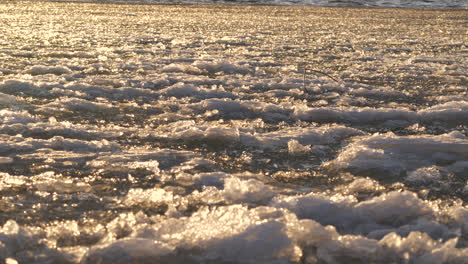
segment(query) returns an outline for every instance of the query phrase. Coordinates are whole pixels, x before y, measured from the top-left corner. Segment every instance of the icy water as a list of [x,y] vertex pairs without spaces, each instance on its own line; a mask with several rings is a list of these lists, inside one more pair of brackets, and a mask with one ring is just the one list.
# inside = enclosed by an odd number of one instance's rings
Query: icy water
[[432,10],[366,9],[196,5],[192,6],[9,2],[0,2],[0,258],[7,263],[392,263],[468,263],[468,165],[467,10]]
[[[214,3],[217,4],[230,4],[253,5],[286,5],[309,6],[322,6],[345,7],[368,7],[391,8],[468,8],[468,1],[464,0],[52,0],[50,1],[69,2],[80,2],[117,3],[147,3],[158,4],[162,3],[167,4],[181,3],[200,4]],[[33,2],[38,0],[29,0]]]

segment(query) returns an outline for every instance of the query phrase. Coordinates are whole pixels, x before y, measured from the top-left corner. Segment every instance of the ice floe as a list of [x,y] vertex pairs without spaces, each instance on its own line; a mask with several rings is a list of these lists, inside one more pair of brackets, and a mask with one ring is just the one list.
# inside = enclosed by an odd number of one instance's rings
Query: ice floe
[[463,161],[467,159],[468,142],[463,134],[456,132],[435,136],[424,135],[416,136],[398,136],[392,133],[382,134],[378,134],[361,138],[352,143],[341,152],[336,159],[327,165],[333,168],[342,169],[359,173],[372,173],[379,177],[385,177],[385,175],[398,176],[419,168],[435,165],[439,165],[446,166],[454,163]]

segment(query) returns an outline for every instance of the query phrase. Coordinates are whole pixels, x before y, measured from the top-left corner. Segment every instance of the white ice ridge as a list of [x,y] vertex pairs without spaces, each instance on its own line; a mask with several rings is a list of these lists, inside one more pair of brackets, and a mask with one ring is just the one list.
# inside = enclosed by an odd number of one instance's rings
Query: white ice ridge
[[49,139],[42,139],[26,138],[21,135],[10,136],[5,134],[0,134],[0,153],[4,155],[24,154],[30,152],[47,150],[81,152],[92,152],[90,153],[102,152],[115,151],[120,149],[120,145],[114,142],[111,142],[105,139],[87,141],[75,139],[68,139],[61,136],[55,136]]
[[228,119],[235,119],[256,118],[260,117],[265,120],[272,121],[283,121],[290,120],[290,113],[293,111],[287,106],[283,106],[251,100],[242,100],[220,99],[207,99],[197,103],[186,106],[184,111],[192,111],[196,114],[201,114],[215,111],[220,117]]
[[447,122],[450,123],[464,124],[468,124],[468,100],[461,101],[452,101],[437,105],[417,112],[421,120],[427,122],[433,122],[435,121],[443,123]]
[[233,119],[254,118],[259,117],[267,121],[277,121],[298,120],[323,123],[337,123],[344,122],[354,124],[380,124],[393,121],[403,121],[409,124],[420,122],[430,123],[435,122],[445,123],[466,124],[468,121],[468,101],[457,101],[444,103],[418,111],[413,111],[403,108],[375,108],[365,107],[361,108],[351,107],[309,107],[304,105],[294,106],[283,104],[277,105],[266,103],[244,100],[216,99],[209,99],[188,106],[186,111],[191,110],[200,113],[216,110],[222,118]]
[[341,122],[358,123],[366,124],[371,123],[379,123],[391,120],[400,120],[413,122],[417,119],[417,115],[415,112],[404,109],[366,108],[348,108],[344,107],[340,108],[331,108],[333,107],[320,108],[296,107],[294,115],[300,120],[324,123],[337,123]]
[[[303,257],[311,261],[327,263],[341,263],[341,259],[352,259],[359,262],[371,260],[375,263],[385,263],[390,260],[397,262],[403,258],[416,264],[435,263],[447,263],[462,264],[468,256],[468,250],[456,248],[457,241],[457,228],[466,234],[466,219],[468,215],[466,208],[455,206],[447,212],[438,212],[428,203],[410,192],[392,192],[358,203],[353,197],[336,195],[331,197],[324,194],[314,193],[292,196],[277,196],[270,205],[251,208],[241,205],[202,207],[189,216],[168,217],[162,216],[149,217],[142,213],[124,213],[105,225],[82,226],[76,221],[53,223],[45,229],[30,229],[20,226],[12,220],[6,222],[0,230],[1,251],[0,257],[4,259],[8,257],[16,259],[20,262],[27,256],[21,253],[33,252],[48,258],[65,262],[71,258],[78,258],[73,262],[86,263],[142,263],[160,261],[167,263],[208,263],[212,262],[249,263],[298,263]],[[95,246],[75,246],[72,251],[51,250],[55,240],[84,240],[87,236],[101,240]],[[140,191],[131,191],[129,195],[155,202],[172,201],[173,195],[160,189],[149,197]],[[453,217],[451,228],[437,221],[437,214],[450,213]],[[37,237],[46,237],[50,243],[42,243]]]
[[50,96],[50,90],[55,85],[50,85],[42,83],[37,85],[30,80],[26,80],[8,79],[0,83],[0,92],[5,93],[16,96],[24,96],[45,97]]
[[84,99],[64,97],[65,98],[59,98],[52,102],[39,107],[39,111],[45,113],[60,113],[67,112],[71,113],[80,112],[102,114],[113,114],[119,111],[109,103],[102,103],[89,101]]
[[211,61],[205,60],[198,60],[190,65],[184,64],[173,63],[163,67],[161,72],[182,72],[190,74],[214,74],[218,73],[229,74],[247,74],[251,72],[249,65],[245,63],[242,65],[238,63],[234,63],[224,60],[215,60]]
[[180,82],[161,90],[156,94],[169,97],[173,96],[179,98],[183,97],[200,98],[204,99],[211,98],[233,98],[235,97],[232,93],[228,92],[223,89],[216,89],[216,87],[212,87],[215,89],[202,88],[192,84],[187,84]]
[[[83,263],[110,262],[123,264],[122,257],[133,261],[138,261],[150,260],[146,256],[153,256],[153,260],[158,260],[157,255],[163,260],[176,262],[186,258],[190,262],[190,255],[185,255],[183,251],[198,251],[192,261],[198,260],[200,264],[209,261],[228,261],[238,263],[287,263],[291,260],[299,260],[301,250],[296,248],[293,240],[289,235],[287,221],[292,221],[289,225],[300,222],[291,214],[281,210],[265,207],[250,209],[240,205],[235,205],[210,209],[206,207],[198,211],[191,216],[160,221],[154,225],[135,229],[131,237],[126,239],[108,243],[93,249],[83,258]],[[122,247],[118,245],[134,244],[137,240],[143,247],[139,250],[134,250],[134,247]],[[152,250],[146,246],[154,243],[153,249],[162,248],[159,250]],[[181,253],[180,255],[173,254],[177,248]],[[120,247],[119,259],[115,253],[119,252]],[[334,232],[330,229],[324,232]]]
[[71,71],[68,67],[62,66],[49,66],[39,65],[35,65],[26,70],[26,73],[33,75],[40,75],[51,74],[60,75],[70,73]]
[[105,171],[114,169],[121,170],[125,168],[130,169],[145,169],[155,174],[156,174],[162,169],[167,169],[192,159],[197,155],[190,151],[180,151],[169,149],[153,149],[149,150],[145,148],[134,148],[130,150],[127,150],[104,153],[94,159],[87,162],[87,166]]
[[150,84],[143,84],[142,87],[131,87],[125,86],[121,83],[103,79],[92,79],[88,81],[92,84],[80,82],[73,82],[60,88],[56,87],[51,92],[58,96],[61,95],[77,97],[87,99],[105,98],[112,101],[131,100],[142,98],[149,100],[165,100],[166,97],[174,97],[179,98],[188,97],[204,99],[211,98],[232,98],[236,97],[230,92],[209,83],[203,83],[203,80],[198,81],[195,79],[191,79],[174,83],[176,84],[165,83],[165,88],[159,89]]
[[[255,87],[261,84],[250,83],[239,85],[246,88],[232,88],[234,83],[228,85],[227,80],[196,79],[199,77],[184,78],[180,76],[173,77],[164,76],[170,80],[160,78],[152,82],[140,80],[136,87],[128,87],[124,81],[93,78],[71,81],[66,84],[26,80],[19,80],[9,79],[0,83],[0,104],[9,105],[16,104],[20,97],[31,96],[45,98],[56,98],[56,100],[40,106],[41,111],[56,112],[64,110],[72,111],[76,110],[93,112],[103,110],[109,112],[119,104],[112,106],[109,102],[128,100],[142,100],[153,103],[163,103],[168,97],[185,98],[195,98],[202,101],[181,107],[185,111],[199,113],[216,110],[222,118],[232,119],[253,118],[260,117],[267,121],[276,121],[299,120],[324,123],[332,123],[343,122],[355,124],[368,124],[383,123],[393,121],[402,121],[410,124],[416,122],[466,124],[468,117],[468,100],[460,100],[450,101],[424,109],[413,111],[401,106],[392,107],[384,106],[379,108],[344,106],[339,107],[302,105],[296,101],[295,105],[284,103],[276,104],[244,99],[248,94],[247,85],[251,85],[250,89],[259,89]],[[318,83],[316,95],[325,99],[317,101],[328,106],[330,98],[339,98],[342,102],[360,100],[352,96],[362,96],[370,98],[377,98],[381,95],[388,99],[388,96],[398,98],[398,91],[359,88],[337,86],[323,87]],[[286,79],[284,84],[279,83],[271,89],[260,89],[267,96],[280,97],[286,96],[303,97],[305,93],[298,90],[300,88],[295,79]],[[105,102],[94,102],[98,99]],[[333,99],[336,104],[341,103]],[[339,93],[333,92],[335,88]],[[265,95],[259,94],[260,98]]]
[[[219,207],[204,207],[190,216],[166,219],[161,217],[151,219],[143,215],[122,215],[109,224],[107,228],[119,233],[122,228],[131,230],[131,235],[122,239],[111,238],[88,251],[82,260],[83,263],[111,263],[142,262],[152,260],[175,262],[183,260],[196,263],[207,263],[211,261],[235,263],[297,263],[302,258],[325,263],[339,263],[343,259],[353,259],[360,262],[371,260],[375,263],[385,263],[390,260],[397,261],[403,257],[415,263],[462,263],[468,255],[468,249],[456,249],[457,238],[449,239],[451,234],[447,227],[431,221],[434,213],[428,205],[410,192],[394,192],[361,203],[332,200],[312,194],[301,197],[280,198],[273,203],[274,207],[262,206],[250,209],[241,205],[235,205]],[[347,206],[349,216],[331,214],[327,216],[340,226],[345,225],[353,217],[367,219],[359,227],[356,222],[349,228],[355,228],[355,233],[375,232],[380,234],[374,238],[367,238],[361,235],[342,235],[331,225],[321,224],[313,219]],[[433,239],[427,234],[431,232],[445,231],[447,236],[442,240]],[[311,199],[316,199],[316,203],[310,203]],[[455,209],[462,216],[463,211]],[[420,230],[407,232],[406,229]],[[328,220],[320,219],[323,223]]]
[[[44,257],[65,262],[73,260],[79,263],[144,263],[158,261],[166,263],[211,263],[215,261],[219,263],[299,263],[300,259],[307,258],[309,262],[340,263],[344,259],[352,259],[359,262],[386,263],[390,261],[397,263],[401,258],[417,264],[434,263],[463,264],[468,256],[468,250],[457,248],[457,238],[451,238],[447,227],[432,220],[436,212],[424,201],[417,198],[415,194],[408,192],[392,192],[360,203],[345,197],[328,197],[317,194],[299,195],[295,197],[278,197],[271,206],[262,206],[254,208],[239,205],[203,207],[189,216],[170,217],[158,216],[149,217],[142,213],[124,213],[105,225],[99,224],[83,228],[77,221],[72,221],[50,224],[45,230],[22,227],[12,220],[7,221],[0,229],[1,252],[0,257],[17,259],[20,263],[31,252]],[[101,240],[92,247],[78,245],[63,251],[53,251],[53,244],[59,240],[80,240],[91,237]],[[466,208],[455,207],[453,211],[455,219],[452,225],[465,228]],[[336,222],[340,229],[347,227],[355,230],[352,235],[344,234],[333,226],[323,222]],[[325,214],[339,208],[347,208],[348,215],[343,218],[343,214]],[[347,223],[353,218],[362,218],[367,219],[360,226],[358,222]],[[447,232],[445,237],[440,240],[429,235],[436,236],[442,232]],[[37,238],[46,237],[50,243],[45,243]],[[314,218],[320,218],[317,222]]]
[[[390,175],[397,176],[419,168],[442,164],[454,164],[458,162],[465,162],[468,158],[468,141],[464,135],[456,131],[451,133],[435,136],[429,135],[407,136],[398,136],[390,132],[385,134],[378,134],[362,137],[356,140],[339,153],[337,158],[326,165],[333,169],[341,169],[359,173],[371,173],[379,175]],[[446,166],[447,169],[457,169],[457,166]]]
[[8,95],[41,97],[52,98],[61,98],[57,101],[62,101],[65,96],[70,98],[91,100],[104,99],[111,101],[134,100],[140,98],[147,100],[156,100],[161,97],[175,97],[179,98],[186,97],[191,97],[203,99],[212,98],[235,98],[236,96],[220,87],[216,86],[216,82],[195,78],[191,78],[187,80],[181,80],[172,85],[165,79],[164,89],[157,89],[150,82],[137,87],[133,87],[125,86],[125,82],[108,79],[90,78],[67,82],[68,84],[44,82],[36,82],[29,80],[18,80],[12,79],[3,81],[0,85],[0,104],[13,104],[17,99]]
[[[342,232],[374,236],[378,234],[382,237],[385,233],[395,232],[403,234],[408,227],[407,225],[419,225],[435,219],[435,213],[429,204],[420,199],[413,193],[407,191],[403,192],[392,192],[358,203],[353,196],[345,196],[338,194],[330,197],[324,194],[316,193],[294,196],[276,196],[271,203],[272,206],[280,208],[286,208],[293,212],[300,218],[312,219],[319,222],[324,225],[332,225]],[[419,230],[416,226],[413,230],[417,230],[429,233],[434,232],[430,228],[434,228],[440,224],[435,223],[432,225],[427,225],[428,230]]]
[[304,145],[326,145],[339,143],[343,140],[355,136],[363,135],[364,133],[359,130],[338,125],[333,125],[320,127],[290,128],[283,129],[273,132],[256,132],[250,129],[244,129],[237,127],[221,126],[204,126],[196,125],[194,121],[178,121],[157,131],[153,136],[162,137],[172,140],[181,140],[187,143],[198,143],[213,144],[221,146],[226,146],[234,144],[241,144],[246,147],[250,147],[264,149],[270,149],[287,148],[289,140],[295,140]]
[[299,144],[306,145],[324,145],[337,144],[346,139],[355,136],[359,136],[364,134],[362,131],[344,126],[336,125],[329,125],[331,126],[298,128],[288,128],[279,130],[274,132],[258,133],[245,133],[241,138],[241,143],[247,146],[268,149],[283,148],[287,148],[290,141],[295,139]]
[[[272,188],[260,181],[253,175],[249,178],[243,176],[239,177],[219,172],[213,173],[203,173],[192,175],[188,173],[179,174],[175,177],[179,182],[183,183],[186,188],[190,189],[195,188],[195,190],[188,195],[184,196],[174,193],[170,190],[160,189],[156,188],[150,189],[144,189],[138,188],[130,189],[123,200],[125,205],[130,207],[141,206],[148,206],[156,208],[162,206],[167,206],[169,209],[166,214],[174,217],[179,216],[187,210],[189,205],[195,201],[202,202],[206,205],[215,205],[219,203],[236,204],[265,205],[272,199],[275,194]],[[175,179],[168,179],[163,177],[162,180],[168,182]]]
[[54,136],[61,136],[66,138],[85,139],[93,139],[95,140],[109,138],[117,136],[122,132],[117,126],[106,129],[99,128],[95,126],[89,125],[74,124],[69,121],[57,121],[56,117],[51,117],[47,120],[43,120],[25,111],[14,111],[3,109],[0,112],[0,134],[17,135],[19,134],[25,137],[31,137],[50,138]]
[[395,120],[404,121],[409,123],[422,122],[430,123],[434,122],[449,123],[464,124],[468,123],[468,101],[455,101],[433,106],[416,112],[405,109],[377,108],[358,108],[346,107],[336,108],[332,107],[316,108],[311,108],[304,106],[298,106],[295,108],[294,115],[297,119],[306,121],[328,123],[335,123],[344,122],[356,124],[382,123]]

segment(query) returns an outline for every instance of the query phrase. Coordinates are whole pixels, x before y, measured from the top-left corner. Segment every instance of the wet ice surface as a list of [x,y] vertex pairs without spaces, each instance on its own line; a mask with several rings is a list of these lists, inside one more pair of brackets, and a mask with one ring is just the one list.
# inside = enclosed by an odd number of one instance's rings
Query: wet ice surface
[[0,76],[0,257],[8,263],[206,263],[467,263],[468,254],[468,184],[468,144],[467,53],[465,27],[466,11],[368,10],[278,7],[158,6],[33,3],[1,3]]
[[[86,2],[109,3],[134,3],[169,4],[180,3],[185,4],[189,3],[198,4],[236,4],[259,5],[288,5],[311,6],[321,6],[344,7],[368,7],[391,8],[468,8],[468,3],[464,0],[50,0],[48,1],[67,2]],[[30,1],[41,1],[39,0],[27,0]]]

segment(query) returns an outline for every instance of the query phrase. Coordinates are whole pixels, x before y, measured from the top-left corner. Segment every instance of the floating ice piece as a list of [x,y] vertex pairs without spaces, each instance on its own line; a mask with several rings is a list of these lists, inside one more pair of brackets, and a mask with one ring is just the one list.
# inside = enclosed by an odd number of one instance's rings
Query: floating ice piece
[[273,132],[251,134],[249,133],[241,133],[241,142],[247,146],[253,146],[266,149],[283,148],[288,148],[288,144],[293,140],[297,141],[300,145],[321,145],[336,144],[347,138],[354,136],[363,135],[362,131],[352,128],[336,125],[331,126],[298,128],[288,128]]
[[[298,144],[305,145],[320,145],[317,150],[317,154],[322,154],[327,149],[321,145],[335,144],[339,143],[343,140],[353,136],[364,135],[360,130],[337,125],[332,126],[301,128],[289,128],[273,132],[259,133],[252,133],[249,131],[240,129],[236,127],[216,126],[209,127],[207,126],[198,126],[192,121],[178,121],[158,131],[157,136],[161,136],[173,140],[182,140],[188,143],[196,143],[196,142],[208,144],[214,146],[227,146],[231,144],[239,143],[247,147],[251,147],[265,149],[288,148],[288,142],[297,141],[297,144],[291,147],[297,149]],[[307,152],[311,152],[310,148]]]
[[244,113],[249,112],[249,109],[240,101],[236,101],[228,99],[207,99],[196,105],[193,107],[200,108],[201,111],[205,110],[203,111],[209,110],[207,111],[217,110],[221,113],[225,114],[240,113]]
[[226,74],[245,74],[249,73],[249,69],[248,66],[243,66],[236,64],[231,63],[227,61],[201,61],[201,60],[194,62],[192,65],[203,71],[213,74],[213,73],[222,72]]
[[274,195],[274,194],[270,187],[259,181],[254,179],[245,180],[241,180],[235,177],[231,177],[226,179],[224,183],[224,188],[223,195],[227,201],[235,203],[248,203],[263,204],[268,202]]
[[128,237],[133,231],[144,226],[148,225],[151,221],[146,214],[141,211],[136,213],[129,212],[120,214],[110,222],[106,224],[105,228],[107,233],[105,237],[103,237],[102,243],[110,243],[116,241],[118,237],[123,238]]
[[351,196],[346,196],[331,198],[325,195],[316,193],[311,193],[306,195],[288,196],[284,197],[280,196],[275,197],[271,202],[270,205],[277,208],[285,208],[293,212],[301,219],[305,218],[314,220],[324,225],[332,225],[340,229],[349,229],[355,226],[359,219],[353,210],[353,206],[356,202],[355,198]]
[[272,188],[266,184],[254,178],[247,178],[246,175],[232,175],[222,172],[214,172],[210,173],[201,173],[193,175],[186,173],[181,173],[176,176],[178,182],[183,183],[186,185],[192,185],[202,192],[195,191],[190,196],[204,200],[208,204],[219,200],[230,203],[239,204],[247,203],[248,204],[267,204],[275,194]]
[[406,259],[410,259],[419,264],[428,263],[434,264],[437,263],[464,263],[464,261],[468,255],[468,251],[465,249],[456,249],[455,246],[457,239],[451,239],[443,243],[431,239],[427,234],[419,232],[411,232],[407,237],[403,238],[394,233],[390,233],[380,240],[379,244],[393,251],[402,257],[406,255]]
[[334,123],[347,122],[355,124],[384,123],[383,122],[391,120],[395,120],[416,121],[418,117],[416,113],[405,109],[365,108],[332,108],[328,107],[322,108],[311,108],[300,106],[295,108],[294,117],[300,120],[313,122],[328,123]]
[[[116,136],[120,133],[119,129],[111,130],[103,130],[95,126],[89,125],[74,124],[68,121],[58,121],[53,117],[49,118],[49,122],[41,122],[37,119],[31,119],[34,117],[30,116],[29,122],[13,122],[9,120],[2,119],[2,115],[0,112],[0,120],[4,121],[3,125],[0,125],[0,133],[3,133],[11,135],[16,135],[20,134],[26,137],[31,137],[50,138],[56,136],[61,136],[67,138],[72,138],[85,140],[88,139],[96,139],[111,138]],[[25,115],[26,119],[29,115]]]
[[19,96],[26,96],[41,97],[50,95],[49,89],[46,87],[40,87],[29,81],[21,80],[20,80],[11,79],[3,81],[0,85],[0,91],[1,91],[8,94]]
[[[176,173],[188,171],[203,171],[201,172],[208,171],[213,171],[216,169],[217,165],[214,161],[206,159],[200,158],[194,158],[190,160],[186,162],[185,162],[179,166],[172,168],[172,172]],[[205,173],[199,173],[201,174],[197,174],[197,175],[201,175]],[[217,175],[213,177],[217,178]],[[210,178],[210,176],[207,177]]]
[[40,121],[34,117],[27,112],[25,111],[14,111],[7,109],[1,109],[0,112],[0,126],[4,125],[13,124],[27,124],[32,123]]
[[167,246],[166,244],[160,243],[151,239],[137,238],[128,238],[119,240],[103,247],[97,247],[90,250],[80,263],[87,264],[101,263],[102,264],[116,264],[139,263],[153,263],[157,262],[164,263],[172,263],[178,259],[167,256],[173,252],[171,247]]
[[[268,203],[275,194],[274,188],[258,179],[260,175],[238,174],[233,175],[222,172],[200,173],[194,174],[183,172],[179,172],[175,177],[176,182],[187,188],[189,195],[184,197],[180,201],[187,199],[201,201],[206,204],[216,204],[221,202],[229,204],[240,204],[263,205]],[[174,181],[173,177],[170,181]]]
[[291,155],[302,155],[307,154],[310,152],[311,152],[312,147],[309,145],[301,145],[297,140],[291,139],[293,140],[288,141],[288,153]]
[[284,98],[289,97],[298,97],[304,94],[305,93],[301,90],[299,89],[283,90],[279,89],[275,89],[273,90],[269,90],[263,95],[270,97]]
[[394,263],[398,260],[398,256],[385,254],[385,250],[378,244],[378,241],[359,236],[348,235],[344,235],[335,240],[329,240],[320,245],[317,250],[317,258],[325,263],[331,263],[335,264],[342,263],[347,263],[348,261],[352,261],[356,263],[363,263],[367,262],[374,263],[386,263],[384,262]]
[[431,252],[427,253],[420,257],[416,258],[415,263],[420,264],[431,264],[446,263],[461,264],[465,263],[468,258],[468,249],[460,249],[456,248],[457,243],[459,238],[454,238],[449,240],[444,243],[439,245],[431,250]]
[[438,105],[419,111],[418,112],[421,119],[426,122],[431,122],[438,121],[438,122],[464,124],[468,124],[468,101],[451,101],[446,103]]
[[390,192],[363,202],[357,203],[356,199],[352,196],[346,196],[336,195],[331,197],[317,193],[312,193],[305,195],[290,196],[286,197],[278,196],[271,201],[270,205],[279,208],[285,208],[295,213],[300,219],[305,218],[314,220],[324,225],[332,225],[342,231],[351,232],[362,232],[367,233],[370,231],[382,229],[389,226],[401,226],[409,223],[417,219],[432,219],[434,213],[431,207],[422,200],[418,199],[414,193],[408,192]]
[[38,191],[41,191],[53,193],[69,193],[86,192],[90,192],[92,189],[90,185],[86,183],[82,182],[75,182],[72,180],[56,180],[48,179],[48,180],[41,182],[40,180],[35,183],[34,184]]
[[207,187],[205,186],[213,186],[219,189],[223,189],[224,187],[225,180],[230,177],[230,175],[223,172],[215,172],[211,173],[202,173],[194,175],[193,178],[195,185]]
[[378,190],[384,190],[385,188],[376,181],[368,178],[358,178],[349,184],[345,187],[345,191],[351,193],[370,192],[374,192]]
[[371,177],[381,177],[387,175],[398,176],[405,173],[419,168],[432,166],[438,164],[447,164],[454,163],[458,161],[465,161],[468,157],[468,140],[465,139],[464,135],[458,132],[452,132],[452,133],[435,136],[428,135],[414,136],[397,136],[392,133],[382,134],[377,134],[367,137],[363,137],[347,147],[340,153],[336,159],[327,164],[330,168],[351,171],[357,173],[372,174]]
[[173,203],[175,196],[172,192],[165,191],[164,189],[149,189],[143,190],[145,189],[136,188],[138,189],[130,189],[123,201],[124,205],[131,206],[144,204],[148,205],[169,204]]
[[57,175],[53,171],[49,172],[46,172],[39,175],[33,176],[33,184],[35,188],[39,191],[43,191],[53,193],[53,192],[62,193],[90,192],[92,189],[88,183],[76,180],[64,178],[62,175]]
[[86,83],[73,83],[65,85],[63,89],[54,88],[53,91],[57,96],[63,96],[76,97],[86,99],[106,98],[110,101],[117,100],[125,100],[140,98],[144,98],[155,99],[160,95],[150,90],[141,88],[125,87],[120,87],[120,84],[115,84],[101,81],[100,83],[111,85],[119,86],[119,87],[99,86],[94,85],[90,85]]
[[145,229],[135,233],[137,237],[151,238],[181,250],[190,250],[197,249],[199,257],[206,260],[216,260],[221,262],[225,261],[237,263],[289,263],[288,260],[297,260],[300,256],[300,252],[296,251],[292,240],[288,236],[284,217],[290,217],[291,223],[287,223],[293,225],[293,221],[297,221],[293,216],[281,210],[267,207],[259,207],[251,209],[238,205],[210,208],[202,208],[191,216],[177,219],[170,219],[157,224],[150,229]]
[[157,174],[160,172],[158,160],[149,160],[147,161],[137,161],[128,163],[130,169],[146,169],[149,171],[154,172],[152,173]]
[[167,96],[173,96],[179,98],[183,97],[202,98],[204,99],[209,98],[233,98],[234,96],[232,93],[221,90],[217,90],[202,88],[195,86],[191,84],[186,84],[179,82],[169,87],[159,91],[159,94]]
[[355,96],[360,96],[368,98],[368,97],[372,97],[386,99],[393,97],[402,98],[406,97],[406,94],[403,93],[397,90],[391,89],[392,88],[376,89],[368,89],[364,88],[360,87],[362,88],[353,89],[348,93]]
[[193,127],[167,135],[167,137],[178,140],[182,140],[189,143],[198,142],[202,142],[214,146],[223,146],[232,144],[236,143],[240,141],[240,131],[236,128],[223,127]]
[[[86,242],[91,240],[97,240],[104,237],[108,230],[101,224],[92,221],[85,223],[81,223],[77,220],[64,220],[62,221],[52,221],[45,227],[40,231],[46,233],[47,239],[53,243],[57,243],[63,247],[66,247],[74,244],[74,241],[81,241]],[[75,253],[77,253],[77,259],[81,258],[88,250],[87,248],[77,247]]]
[[406,191],[402,192],[398,192],[394,191],[371,199],[371,200],[361,202],[355,206],[356,212],[364,219],[371,219],[377,223],[393,226],[399,226],[421,217],[426,217],[431,218],[434,213],[432,208],[425,202],[417,197],[414,193]]
[[288,231],[292,233],[290,235],[301,247],[306,248],[311,246],[319,248],[318,247],[326,242],[331,240],[335,240],[339,238],[339,234],[336,230],[334,226],[329,225],[327,226],[323,226],[317,222],[309,219],[303,219],[298,221],[298,224],[294,223],[293,227]]
[[0,258],[4,259],[15,256],[16,253],[26,249],[33,246],[37,245],[32,236],[27,230],[21,227],[13,220],[8,220],[0,229]]
[[108,141],[105,139],[98,141],[88,141],[72,139],[67,139],[61,136],[55,136],[50,139],[46,140],[41,139],[25,138],[20,135],[14,136],[3,135],[2,142],[0,142],[0,153],[4,153],[11,152],[16,154],[20,154],[24,152],[42,149],[49,149],[81,153],[90,152],[99,152],[116,151],[120,149],[120,147],[117,143]]
[[91,83],[95,85],[99,85],[111,87],[116,88],[122,87],[124,84],[125,83],[121,80],[110,79],[100,78],[94,78],[90,80]]
[[256,118],[260,117],[267,121],[276,122],[290,120],[290,114],[291,110],[287,107],[268,103],[244,100],[218,99],[207,99],[197,103],[187,106],[187,108],[198,113],[203,113],[209,111],[217,110],[220,116],[227,119],[235,119]]
[[193,85],[181,83],[177,83],[173,85],[160,91],[160,93],[166,95],[166,96],[183,97],[193,96],[200,92],[200,88],[196,87]]
[[189,151],[180,151],[168,149],[159,149],[149,150],[145,148],[141,149],[136,148],[134,149],[120,152],[119,150],[112,153],[102,154],[95,159],[88,162],[87,165],[94,168],[101,168],[105,170],[108,169],[125,167],[134,169],[137,168],[145,168],[155,173],[162,169],[167,169],[187,161],[195,157],[194,153]]
[[451,210],[450,214],[458,225],[462,228],[461,229],[462,232],[465,236],[468,235],[468,208],[464,207],[456,207]]
[[433,166],[433,167],[424,168],[420,168],[416,170],[409,173],[405,180],[414,184],[428,183],[436,181],[441,180],[441,174],[439,169],[437,168]]
[[336,123],[345,122],[355,124],[370,124],[401,121],[412,123],[420,121],[431,123],[437,121],[439,122],[450,123],[464,124],[468,122],[468,101],[454,101],[438,105],[416,112],[404,109],[378,108],[359,108],[347,107],[335,108],[329,107],[315,108],[311,108],[304,106],[296,106],[293,115],[297,119],[305,121],[325,123]]
[[44,112],[63,112],[64,110],[72,112],[85,112],[104,113],[112,111],[113,108],[111,104],[99,103],[77,98],[71,98],[65,97],[67,98],[60,98],[55,101],[42,106],[39,109]]
[[109,151],[115,151],[120,149],[120,146],[115,142],[111,142],[105,139],[98,141],[86,141],[70,139],[66,139],[60,136],[55,136],[49,140],[45,141],[46,145],[45,147],[49,147],[55,149],[65,150],[72,151],[82,151],[86,152],[87,151],[93,152],[102,151],[100,152]]
[[26,73],[33,75],[40,75],[51,74],[60,75],[70,73],[71,71],[70,69],[64,66],[57,66],[53,67],[41,65],[36,65],[26,70]]
[[[416,220],[392,230],[391,232],[395,232],[401,236],[408,236],[412,232],[421,232],[427,234],[434,239],[445,240],[450,239],[456,237],[460,235],[460,231],[457,226],[457,228],[450,228],[446,225],[442,223],[437,222],[436,218],[433,219],[425,217],[421,217]],[[371,234],[368,234],[369,239],[371,236]]]
[[181,72],[189,74],[200,74],[204,72],[200,69],[192,65],[180,64],[176,63],[172,63],[163,67],[161,70],[163,72],[175,72],[173,73]]
[[11,175],[7,173],[0,173],[0,190],[7,189],[12,187],[25,186],[29,179],[25,176],[21,176]]

